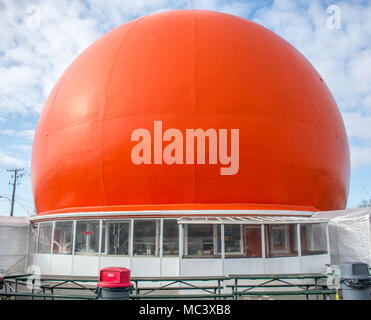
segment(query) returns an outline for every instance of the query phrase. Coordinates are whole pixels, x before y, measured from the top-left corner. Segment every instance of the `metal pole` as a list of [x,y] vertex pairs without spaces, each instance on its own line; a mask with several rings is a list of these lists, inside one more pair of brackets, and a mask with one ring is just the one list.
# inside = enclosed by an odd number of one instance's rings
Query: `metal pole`
[[14,207],[15,193],[16,189],[17,175],[17,169],[15,169],[14,174],[13,190],[12,194],[11,207],[10,216],[13,216]]
[[10,216],[13,216],[14,210],[15,195],[16,191],[17,182],[17,178],[20,178],[24,175],[19,175],[18,177],[18,173],[24,170],[23,168],[18,168],[16,169],[9,169],[6,171],[10,172],[14,172],[14,180],[12,184],[12,189],[13,187],[12,194],[11,205]]

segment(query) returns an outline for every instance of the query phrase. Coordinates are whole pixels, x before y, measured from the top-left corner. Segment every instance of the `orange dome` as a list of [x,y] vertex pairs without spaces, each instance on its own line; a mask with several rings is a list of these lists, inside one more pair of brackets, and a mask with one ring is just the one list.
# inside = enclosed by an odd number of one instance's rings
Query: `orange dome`
[[[57,82],[44,107],[37,126],[32,155],[32,183],[37,214],[92,211],[169,209],[260,209],[327,210],[344,209],[347,200],[349,179],[349,150],[343,122],[335,101],[321,77],[306,59],[294,48],[280,37],[263,27],[245,19],[216,12],[196,10],[180,10],[149,15],[129,22],[108,33],[95,42],[76,59]],[[211,161],[211,137],[205,140],[206,161],[185,162],[187,129],[214,129],[220,142],[222,129],[226,129],[229,153],[231,157],[232,128],[238,131],[238,169],[228,174],[221,174],[222,162],[219,144],[215,162]],[[159,163],[154,159],[156,150],[162,152],[176,138],[161,136],[171,127],[184,138],[181,151],[177,156],[179,161],[172,164],[161,158]],[[133,148],[145,142],[148,150],[143,149],[135,156],[143,157],[146,152],[149,163],[134,163]],[[133,137],[133,132],[140,128],[149,133],[149,139]],[[155,145],[155,124],[163,126],[157,133],[163,146]],[[168,155],[174,155],[174,150],[168,150]]]

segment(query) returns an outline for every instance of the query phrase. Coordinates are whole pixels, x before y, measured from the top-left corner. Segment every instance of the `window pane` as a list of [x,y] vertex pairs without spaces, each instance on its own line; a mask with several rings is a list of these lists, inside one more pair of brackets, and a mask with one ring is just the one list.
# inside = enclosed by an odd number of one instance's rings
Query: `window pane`
[[56,254],[71,254],[72,252],[73,234],[73,222],[56,222],[55,225],[54,236],[53,253]]
[[[241,235],[242,226],[237,224],[231,225],[226,224],[224,227],[225,249],[225,256],[228,257],[236,257],[241,258],[243,255],[242,246],[242,233]],[[218,249],[218,253],[221,253],[221,246],[220,242],[221,236],[221,228],[222,227],[218,228],[218,238],[219,244]]]
[[229,255],[233,253],[240,253],[242,252],[241,241],[241,226],[239,225],[226,225],[224,226],[225,242],[225,255]]
[[128,255],[129,249],[129,222],[103,221],[102,246],[101,250],[102,254],[109,255]]
[[220,225],[189,225],[185,225],[184,254],[186,256],[195,256],[199,257],[216,256],[220,256],[221,245],[220,244],[220,236],[218,237],[218,233],[220,234]]
[[281,224],[279,225],[266,225],[265,228],[266,255],[266,257],[273,257],[294,256],[298,255],[297,242],[297,232],[296,224],[289,224],[285,225]]
[[133,247],[134,255],[148,255],[157,256],[159,255],[158,244],[157,240],[159,235],[159,225],[158,221],[154,220],[145,220],[141,221],[134,221],[134,230]]
[[178,233],[179,229],[178,225],[176,220],[164,220],[163,223],[163,255],[178,255],[179,239]]
[[53,223],[51,222],[47,222],[49,223],[40,223],[39,237],[38,242],[38,246],[37,253],[51,253],[51,249],[52,233]]
[[315,224],[301,224],[300,229],[301,247],[302,255],[321,254],[326,254],[327,252],[326,228],[326,224],[322,223],[317,223]]
[[76,236],[75,253],[78,254],[90,255],[94,255],[98,254],[99,242],[99,221],[91,221],[87,222],[83,221],[78,221],[76,227]]

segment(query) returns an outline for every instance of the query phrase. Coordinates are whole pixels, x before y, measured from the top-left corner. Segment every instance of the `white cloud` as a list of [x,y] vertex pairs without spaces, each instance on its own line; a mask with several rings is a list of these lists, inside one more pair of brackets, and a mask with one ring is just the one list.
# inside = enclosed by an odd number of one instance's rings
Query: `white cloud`
[[[34,2],[6,0],[0,3],[0,28],[2,32],[0,44],[0,110],[6,118],[7,114],[17,113],[24,117],[30,114],[37,115],[41,110],[51,90],[59,77],[74,59],[90,44],[106,32],[123,23],[136,17],[155,12],[180,8],[195,8],[215,10],[237,14],[248,14],[255,2],[236,1],[231,3],[219,0],[195,0],[191,1],[181,0],[174,1],[166,0],[141,0],[131,1],[113,0],[109,1],[93,0],[88,2],[63,0],[53,1],[41,0]],[[40,21],[39,28],[32,28],[34,21]]]
[[352,167],[371,166],[371,147],[361,147],[363,148],[357,147],[351,147],[351,161]]
[[26,152],[30,152],[32,150],[32,146],[31,145],[19,144],[11,144],[13,145],[9,145],[9,148],[13,149],[17,151]]
[[1,130],[0,133],[1,134],[9,136],[25,138],[29,139],[33,139],[35,132],[35,130],[33,129],[22,130],[18,131],[11,129],[4,129],[6,130]]
[[36,29],[29,28],[28,20],[32,17],[27,10],[31,4],[24,2],[5,1],[0,16],[0,27],[2,31],[2,38],[0,42],[0,55],[2,55],[0,63],[0,110],[3,114],[18,113],[22,115],[35,114],[39,113],[48,95],[57,79],[78,54],[92,42],[102,34],[97,31],[95,19],[81,18],[80,13],[84,11],[81,3],[64,0],[59,2],[40,1],[37,6],[40,10],[40,28]]
[[326,11],[327,7],[317,0],[313,1],[301,1],[275,1],[271,7],[266,7],[257,11],[254,17],[255,21],[262,24],[278,34],[291,43],[309,60],[320,73],[334,96],[342,113],[351,145],[351,153],[352,165],[359,166],[371,166],[371,94],[370,90],[371,76],[371,2],[335,2],[340,9],[341,19],[341,29],[327,29],[327,20],[329,16]]
[[[246,17],[264,25],[291,43],[308,58],[323,77],[334,96],[343,114],[349,136],[357,141],[356,148],[351,148],[351,153],[363,154],[366,158],[371,142],[371,129],[368,124],[371,119],[371,95],[369,87],[371,82],[371,2],[351,2],[341,1],[334,3],[341,8],[341,29],[328,29],[326,24],[329,15],[326,11],[327,6],[318,0],[306,1],[276,0],[270,5],[265,5],[259,1],[188,0],[145,0],[127,1],[117,0],[103,1],[99,0],[81,1],[60,0],[51,2],[47,0],[42,0],[31,2],[26,1],[0,0],[0,28],[2,32],[0,44],[0,123],[4,123],[9,116],[13,114],[38,116],[48,95],[58,78],[73,60],[90,44],[106,32],[127,21],[146,14],[173,9],[194,8],[220,11]],[[0,133],[10,136],[32,138],[34,130],[4,130]],[[28,10],[34,3],[40,11],[40,28],[31,29],[29,22],[36,16]],[[369,162],[355,160],[364,164]]]
[[0,164],[1,166],[12,167],[24,167],[25,163],[25,161],[24,160],[15,158],[0,150]]
[[344,112],[343,115],[348,137],[358,139],[363,142],[371,144],[371,115],[364,115],[359,112],[354,112],[350,113],[348,112]]

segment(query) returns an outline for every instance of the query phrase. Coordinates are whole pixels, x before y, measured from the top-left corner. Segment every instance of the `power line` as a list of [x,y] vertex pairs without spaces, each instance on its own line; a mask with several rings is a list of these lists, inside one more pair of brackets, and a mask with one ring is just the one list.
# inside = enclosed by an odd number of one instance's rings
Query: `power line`
[[363,185],[361,186],[365,193],[369,196],[370,196],[370,195],[364,186]]

